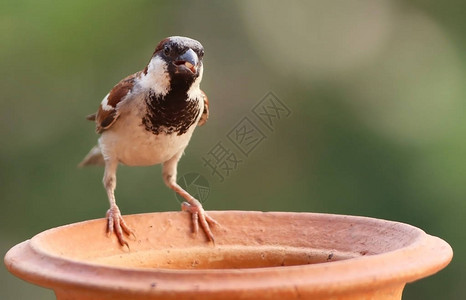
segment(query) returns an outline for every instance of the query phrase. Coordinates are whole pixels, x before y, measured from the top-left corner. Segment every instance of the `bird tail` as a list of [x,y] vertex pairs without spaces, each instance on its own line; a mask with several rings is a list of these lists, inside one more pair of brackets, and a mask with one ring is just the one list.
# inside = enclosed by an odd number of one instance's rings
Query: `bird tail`
[[89,152],[85,157],[79,164],[78,167],[83,167],[93,165],[99,165],[103,166],[105,163],[103,155],[99,146],[95,145]]

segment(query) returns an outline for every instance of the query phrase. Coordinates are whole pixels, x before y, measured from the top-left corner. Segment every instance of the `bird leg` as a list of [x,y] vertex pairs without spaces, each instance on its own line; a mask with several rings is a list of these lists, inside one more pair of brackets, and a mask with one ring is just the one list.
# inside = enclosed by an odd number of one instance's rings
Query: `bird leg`
[[214,242],[214,237],[209,225],[210,224],[220,225],[220,224],[207,214],[203,208],[201,203],[193,197],[186,191],[177,184],[176,180],[177,168],[177,164],[183,152],[181,151],[172,158],[163,164],[163,177],[165,184],[185,199],[187,201],[182,203],[182,210],[191,213],[193,226],[193,231],[194,235],[197,235],[200,225],[207,237],[210,241]]
[[134,233],[126,223],[122,217],[119,209],[117,205],[115,200],[114,191],[116,187],[116,170],[119,163],[115,161],[107,160],[105,162],[105,170],[103,182],[107,193],[110,204],[110,208],[108,210],[106,214],[107,222],[107,236],[111,236],[114,232],[117,237],[120,244],[129,248],[129,244],[124,238],[124,233],[129,236],[131,235],[134,237]]
[[170,188],[171,188],[186,200],[186,202],[183,202],[181,206],[183,211],[191,212],[193,227],[193,231],[194,235],[197,235],[199,228],[199,223],[207,237],[210,241],[214,242],[214,237],[209,225],[210,224],[220,225],[217,221],[208,215],[203,208],[201,203],[178,185],[176,182],[170,184]]

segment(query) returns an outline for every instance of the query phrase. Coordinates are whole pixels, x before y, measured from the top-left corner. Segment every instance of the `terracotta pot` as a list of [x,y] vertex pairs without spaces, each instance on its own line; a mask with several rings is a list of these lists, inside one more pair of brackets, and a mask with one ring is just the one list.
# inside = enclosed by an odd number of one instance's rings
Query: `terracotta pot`
[[137,239],[130,242],[130,250],[120,247],[115,237],[107,238],[104,233],[105,221],[101,219],[78,223],[47,230],[26,241],[15,246],[6,255],[5,262],[11,273],[30,282],[54,290],[58,299],[299,299],[400,299],[405,284],[435,273],[447,265],[452,257],[452,250],[447,243],[412,226],[395,222],[362,217],[306,213],[273,213],[230,211],[209,212],[222,226],[215,228],[216,244],[207,243],[203,235],[193,238],[190,234],[190,216],[185,212],[152,213],[126,216],[125,220],[135,229]]

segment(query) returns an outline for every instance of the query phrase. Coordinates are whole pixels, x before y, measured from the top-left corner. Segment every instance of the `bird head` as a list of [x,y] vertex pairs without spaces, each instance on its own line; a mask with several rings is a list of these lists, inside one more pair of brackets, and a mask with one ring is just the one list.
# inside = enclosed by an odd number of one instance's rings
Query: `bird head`
[[197,41],[190,38],[177,36],[173,36],[164,39],[158,44],[152,57],[148,65],[144,71],[146,74],[149,73],[156,78],[165,77],[169,80],[171,87],[178,86],[184,86],[189,89],[194,83],[200,84],[199,83],[202,78],[203,68],[202,60],[204,53],[203,46]]

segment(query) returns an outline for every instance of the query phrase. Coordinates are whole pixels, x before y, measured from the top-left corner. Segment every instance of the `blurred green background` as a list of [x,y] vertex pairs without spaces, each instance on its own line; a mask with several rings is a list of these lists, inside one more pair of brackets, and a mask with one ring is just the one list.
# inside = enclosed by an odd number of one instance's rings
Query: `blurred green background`
[[[200,2],[116,1],[42,1],[3,0],[0,5],[0,106],[0,127],[2,139],[0,150],[0,248],[3,255],[12,246],[48,228],[84,220],[103,217],[109,205],[101,182],[103,168],[76,169],[76,165],[97,141],[94,126],[83,117],[95,111],[104,95],[122,78],[143,68],[159,40],[169,35],[185,35],[202,41],[206,51],[203,87],[210,99],[211,117],[206,126],[198,129],[179,166],[178,173],[199,172],[210,181],[211,192],[205,207],[210,210],[308,211],[368,216],[406,222],[447,240],[456,252],[452,263],[439,274],[406,286],[404,299],[464,299],[466,292],[466,201],[466,120],[464,116],[466,101],[466,6],[464,1],[415,0],[411,1],[276,1]],[[272,90],[292,112],[288,118],[282,118],[270,132],[260,127],[268,137],[222,182],[210,175],[201,158],[245,116],[251,116],[251,108]],[[124,214],[158,211],[179,210],[179,203],[162,181],[160,166],[139,168],[120,167],[118,174],[117,202]],[[54,299],[53,292],[22,282],[0,267],[0,299]]]

